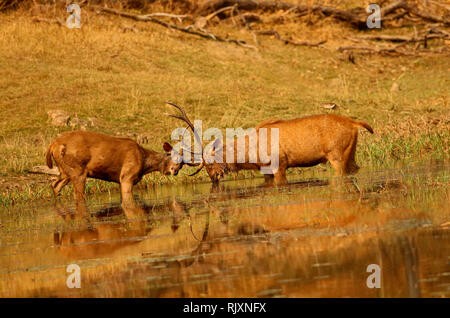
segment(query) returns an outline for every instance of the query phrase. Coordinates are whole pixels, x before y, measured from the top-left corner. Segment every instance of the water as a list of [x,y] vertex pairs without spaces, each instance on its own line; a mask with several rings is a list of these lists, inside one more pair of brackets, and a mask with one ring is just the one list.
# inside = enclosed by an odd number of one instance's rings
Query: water
[[[330,185],[327,178],[290,180],[290,185],[282,188],[264,187],[262,178],[225,182],[219,188],[207,184],[193,184],[177,186],[159,186],[144,192],[135,191],[135,202],[122,206],[118,195],[89,196],[87,214],[81,214],[70,199],[5,209],[1,210],[0,247],[0,297],[450,297],[450,261],[449,166],[430,167],[424,166],[392,170],[362,172],[357,177],[357,192],[352,185],[338,186]],[[81,288],[69,289],[65,283],[70,274],[66,271],[68,264],[78,264],[81,270]],[[366,282],[371,272],[366,271],[369,264],[377,264],[381,269],[380,288],[369,288]]]

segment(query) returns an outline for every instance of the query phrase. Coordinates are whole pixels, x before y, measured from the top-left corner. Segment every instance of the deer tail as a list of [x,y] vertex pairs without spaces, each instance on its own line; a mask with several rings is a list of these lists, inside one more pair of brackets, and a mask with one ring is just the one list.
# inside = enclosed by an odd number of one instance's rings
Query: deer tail
[[374,132],[371,126],[365,122],[361,121],[354,121],[354,123],[358,126],[362,127],[366,129],[372,134],[374,133]]

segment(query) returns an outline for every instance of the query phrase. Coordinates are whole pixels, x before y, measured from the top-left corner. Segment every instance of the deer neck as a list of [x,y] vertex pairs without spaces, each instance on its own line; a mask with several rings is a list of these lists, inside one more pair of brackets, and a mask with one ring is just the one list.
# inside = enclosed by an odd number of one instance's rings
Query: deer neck
[[164,172],[163,171],[164,165],[164,161],[166,157],[166,153],[159,153],[151,150],[145,149],[144,150],[144,174],[150,173],[156,171]]

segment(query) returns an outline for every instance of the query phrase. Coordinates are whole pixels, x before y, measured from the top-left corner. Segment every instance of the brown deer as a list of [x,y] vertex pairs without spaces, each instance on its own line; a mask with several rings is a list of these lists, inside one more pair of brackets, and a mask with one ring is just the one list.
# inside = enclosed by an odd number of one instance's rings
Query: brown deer
[[[259,129],[267,128],[267,139],[270,140],[271,128],[278,128],[279,139],[278,164],[278,169],[270,174],[265,174],[266,182],[279,185],[287,183],[286,174],[286,169],[294,167],[308,167],[329,161],[339,176],[357,173],[359,169],[355,161],[355,156],[358,133],[358,127],[363,127],[373,134],[373,130],[367,123],[336,115],[322,114],[288,120],[270,119],[264,121],[256,126],[257,148],[259,150]],[[242,164],[236,161],[237,152],[237,137],[234,141],[234,159],[232,163],[226,163],[227,144],[221,145],[219,140],[213,143],[222,149],[223,163],[206,162],[202,148],[202,162],[195,174],[205,167],[212,182],[216,183],[228,172],[236,172],[240,170],[256,170],[269,165],[260,161],[259,154],[256,163],[249,162],[249,136],[245,135],[245,160]],[[180,110],[181,116],[170,115],[184,121],[196,133],[191,122],[182,108],[174,104],[168,103]],[[208,155],[214,155],[216,147]],[[269,144],[266,149],[271,149]]]
[[55,197],[61,189],[71,181],[74,187],[74,197],[77,202],[84,200],[85,181],[87,177],[119,183],[122,199],[132,197],[132,187],[139,182],[145,174],[158,171],[166,175],[177,175],[184,163],[176,158],[183,154],[172,151],[172,147],[168,142],[163,143],[164,154],[143,148],[134,140],[127,138],[121,138],[93,132],[81,131],[72,131],[63,134],[52,141],[46,153],[47,166],[52,169],[54,160],[60,172],[59,178],[51,184]]

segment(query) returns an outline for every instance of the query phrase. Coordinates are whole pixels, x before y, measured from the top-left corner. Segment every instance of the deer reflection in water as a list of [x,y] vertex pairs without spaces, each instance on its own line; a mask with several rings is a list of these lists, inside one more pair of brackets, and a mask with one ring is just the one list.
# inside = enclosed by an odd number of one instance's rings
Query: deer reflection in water
[[61,253],[67,256],[76,258],[97,257],[111,254],[125,247],[139,243],[148,238],[149,234],[157,227],[170,226],[170,232],[176,232],[181,221],[188,216],[185,204],[174,199],[169,199],[167,202],[153,205],[144,203],[131,197],[119,204],[114,204],[102,208],[91,214],[86,212],[87,210],[76,205],[76,210],[72,211],[56,202],[56,212],[64,221],[63,230],[54,232],[54,243]]

